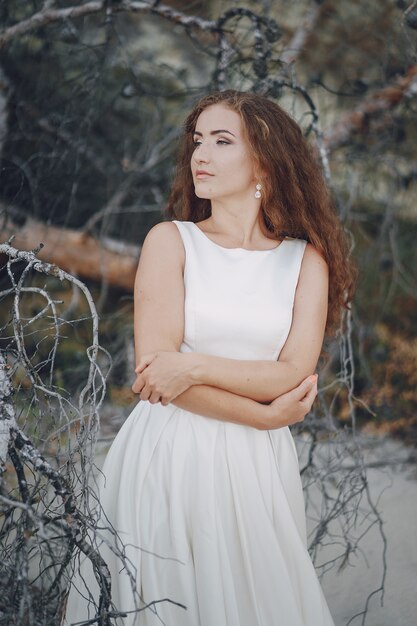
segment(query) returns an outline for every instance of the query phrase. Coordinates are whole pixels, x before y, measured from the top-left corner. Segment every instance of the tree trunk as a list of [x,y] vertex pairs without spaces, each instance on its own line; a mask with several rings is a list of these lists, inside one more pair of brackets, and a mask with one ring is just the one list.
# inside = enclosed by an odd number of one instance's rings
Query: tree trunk
[[135,246],[108,239],[101,241],[80,231],[44,224],[29,218],[22,227],[10,223],[0,229],[0,243],[4,243],[14,234],[13,246],[19,249],[31,251],[44,244],[37,256],[42,260],[57,265],[69,273],[74,274],[85,279],[97,281],[106,281],[109,285],[129,291],[133,290],[134,280],[141,246]]

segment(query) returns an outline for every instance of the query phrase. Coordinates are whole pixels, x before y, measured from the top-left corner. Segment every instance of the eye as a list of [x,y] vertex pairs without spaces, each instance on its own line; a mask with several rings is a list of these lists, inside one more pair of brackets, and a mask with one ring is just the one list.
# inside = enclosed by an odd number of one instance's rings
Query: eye
[[230,142],[226,140],[222,139],[219,139],[216,143],[220,145],[230,145]]
[[193,141],[194,146],[198,146],[202,144],[201,140],[195,139]]

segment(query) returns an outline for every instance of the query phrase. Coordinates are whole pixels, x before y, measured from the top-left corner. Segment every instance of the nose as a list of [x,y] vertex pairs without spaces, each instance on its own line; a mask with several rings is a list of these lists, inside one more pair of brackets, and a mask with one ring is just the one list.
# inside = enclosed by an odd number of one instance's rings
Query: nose
[[193,157],[196,163],[208,163],[210,160],[210,152],[206,144],[199,144],[201,145],[197,146],[195,150],[194,149]]

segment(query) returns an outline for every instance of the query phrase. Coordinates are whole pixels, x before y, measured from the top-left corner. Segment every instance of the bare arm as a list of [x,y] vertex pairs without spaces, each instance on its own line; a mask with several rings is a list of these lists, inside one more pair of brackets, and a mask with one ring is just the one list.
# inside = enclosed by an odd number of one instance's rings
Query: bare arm
[[150,230],[143,244],[134,287],[134,331],[136,364],[145,353],[161,350],[168,351],[178,351],[180,347],[184,333],[184,288],[183,273],[185,254],[182,242],[176,226],[169,222],[157,224]]
[[[310,410],[317,394],[317,376],[311,376],[304,380],[294,389],[278,397],[270,405],[263,405],[257,402],[231,393],[218,388],[197,385],[191,387],[185,392],[174,399],[172,403],[179,407],[204,416],[254,427],[260,430],[269,430],[290,425],[303,420],[305,416]],[[203,402],[203,411],[200,407]]]
[[[184,333],[184,291],[183,272],[185,256],[183,245],[177,228],[174,224],[164,223],[158,225],[151,230],[144,243],[135,283],[135,347],[137,363],[143,354],[155,351],[174,352],[191,366],[193,354],[182,355],[178,353]],[[224,389],[203,384],[188,386],[184,392],[177,395],[172,403],[179,407],[204,416],[246,425],[261,429],[279,428],[302,420],[311,407],[317,392],[317,378],[309,377],[290,392],[279,397],[275,394],[274,401],[267,405]],[[159,398],[151,398],[149,402],[157,402]],[[136,392],[135,385],[140,377],[139,375],[132,388]]]
[[278,361],[266,360],[239,360],[195,353],[178,354],[161,351],[144,355],[135,371],[142,374],[137,383],[143,399],[155,398],[163,403],[171,402],[188,388],[194,385],[209,385],[263,403],[267,403],[294,388],[304,379],[314,371],[321,350],[327,313],[328,287],[328,271],[326,263],[312,246],[308,244],[304,255],[294,301],[293,319],[290,332]]
[[[159,351],[178,352],[181,344],[184,332],[184,290],[183,273],[185,254],[182,242],[177,227],[173,224],[168,222],[156,225],[148,234],[143,245],[135,283],[134,295],[135,301],[134,323],[136,359],[138,363],[142,355],[151,352]],[[177,406],[204,416],[254,426],[267,415],[267,407],[253,400],[215,387],[202,384],[191,387],[179,395],[173,402]]]

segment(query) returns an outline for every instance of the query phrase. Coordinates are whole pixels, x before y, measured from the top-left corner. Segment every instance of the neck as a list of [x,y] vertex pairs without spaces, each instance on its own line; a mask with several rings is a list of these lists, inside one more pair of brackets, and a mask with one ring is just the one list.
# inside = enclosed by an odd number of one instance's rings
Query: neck
[[211,205],[211,216],[207,221],[213,231],[227,235],[239,247],[250,247],[260,240],[265,238],[264,230],[262,227],[262,216],[260,210],[260,201],[254,198],[252,199],[245,198],[240,201],[223,199],[212,200]]

